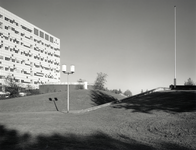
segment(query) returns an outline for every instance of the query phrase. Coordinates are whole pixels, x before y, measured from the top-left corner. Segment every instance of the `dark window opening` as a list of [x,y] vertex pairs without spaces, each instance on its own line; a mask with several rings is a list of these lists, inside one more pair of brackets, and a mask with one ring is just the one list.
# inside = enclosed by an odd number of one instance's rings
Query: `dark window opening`
[[44,34],[41,30],[40,33],[40,37],[44,38]]
[[48,40],[49,40],[49,35],[45,34],[45,39]]
[[54,43],[53,42],[53,37],[50,36],[50,42]]
[[38,36],[38,29],[34,28],[34,34]]

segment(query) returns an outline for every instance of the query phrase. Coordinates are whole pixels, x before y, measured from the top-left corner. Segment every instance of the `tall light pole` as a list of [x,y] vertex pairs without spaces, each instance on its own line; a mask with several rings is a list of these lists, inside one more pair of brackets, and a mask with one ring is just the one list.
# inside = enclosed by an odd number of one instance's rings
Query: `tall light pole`
[[174,70],[175,68],[174,75],[174,88],[176,88],[176,6],[174,6],[174,39],[175,43],[174,41],[175,56],[175,65],[174,68],[175,66]]
[[69,74],[73,74],[75,71],[75,66],[73,65],[70,66],[70,70],[68,73],[67,68],[67,66],[66,65],[62,65],[62,72],[66,74],[67,74],[67,113],[69,113]]

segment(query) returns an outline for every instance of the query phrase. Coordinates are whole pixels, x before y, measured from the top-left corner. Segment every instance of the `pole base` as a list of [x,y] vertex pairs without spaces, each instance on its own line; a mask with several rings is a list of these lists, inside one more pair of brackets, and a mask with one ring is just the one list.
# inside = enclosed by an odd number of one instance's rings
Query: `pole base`
[[176,78],[174,78],[174,88],[176,88]]

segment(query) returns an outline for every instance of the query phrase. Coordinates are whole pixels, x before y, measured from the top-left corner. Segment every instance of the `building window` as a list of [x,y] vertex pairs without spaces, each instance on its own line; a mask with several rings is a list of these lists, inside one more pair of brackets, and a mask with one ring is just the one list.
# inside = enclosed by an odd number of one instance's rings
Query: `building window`
[[15,79],[16,82],[20,82],[20,80],[19,79]]
[[38,29],[34,28],[34,34],[38,36]]
[[29,32],[32,32],[32,30],[22,25],[21,24],[22,29],[23,29]]
[[48,34],[45,34],[45,39],[48,40],[49,40],[49,38]]
[[1,75],[0,74],[0,79],[5,79],[5,76]]
[[40,37],[44,38],[44,34],[41,30],[40,33]]
[[5,57],[5,60],[9,61],[10,59],[11,58]]
[[53,37],[50,36],[50,42],[54,43],[53,42]]
[[7,21],[11,20],[9,18],[5,17],[5,20]]
[[6,25],[5,28],[7,31],[9,29]]
[[3,26],[3,23],[1,21],[0,23],[0,27],[2,30]]

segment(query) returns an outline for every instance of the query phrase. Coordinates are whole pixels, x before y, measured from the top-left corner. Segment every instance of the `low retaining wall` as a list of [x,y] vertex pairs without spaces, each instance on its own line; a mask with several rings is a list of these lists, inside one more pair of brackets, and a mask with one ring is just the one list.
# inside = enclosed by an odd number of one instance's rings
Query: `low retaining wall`
[[[40,85],[39,88],[39,92],[44,94],[45,93],[60,92],[67,91],[67,84],[46,84],[44,85]],[[87,85],[86,83],[86,87],[84,84],[69,84],[69,88],[70,90],[74,90],[81,89],[80,85],[81,86],[83,86],[83,89],[91,89],[92,87],[91,85]]]
[[[44,94],[45,93],[60,92],[67,91],[67,85],[59,85],[50,84],[46,85],[40,85],[39,88],[39,92]],[[76,85],[69,85],[69,89],[71,90],[76,89]]]

